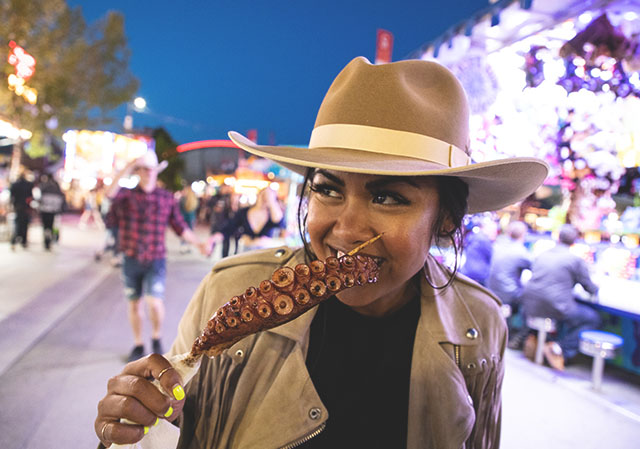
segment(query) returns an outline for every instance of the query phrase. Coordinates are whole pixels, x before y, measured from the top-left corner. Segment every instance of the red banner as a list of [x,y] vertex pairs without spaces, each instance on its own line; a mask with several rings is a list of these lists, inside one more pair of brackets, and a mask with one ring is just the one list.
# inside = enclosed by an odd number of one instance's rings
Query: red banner
[[375,64],[390,63],[392,59],[393,41],[393,34],[387,30],[379,29],[378,28],[377,33],[376,51]]
[[247,131],[247,138],[255,143],[257,143],[258,136],[258,132],[257,129],[251,129]]

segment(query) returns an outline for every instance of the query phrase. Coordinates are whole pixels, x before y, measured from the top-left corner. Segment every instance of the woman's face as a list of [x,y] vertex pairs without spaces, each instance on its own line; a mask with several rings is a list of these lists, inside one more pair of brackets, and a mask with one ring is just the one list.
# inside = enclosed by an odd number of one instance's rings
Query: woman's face
[[437,217],[439,207],[436,180],[428,177],[407,177],[354,174],[328,170],[317,170],[312,178],[307,222],[311,246],[319,259],[345,254],[358,245],[384,232],[382,237],[361,252],[379,259],[380,271],[377,283],[344,290],[337,295],[340,301],[366,315],[381,316],[399,308],[416,294],[408,282],[424,265],[432,239],[432,226]]

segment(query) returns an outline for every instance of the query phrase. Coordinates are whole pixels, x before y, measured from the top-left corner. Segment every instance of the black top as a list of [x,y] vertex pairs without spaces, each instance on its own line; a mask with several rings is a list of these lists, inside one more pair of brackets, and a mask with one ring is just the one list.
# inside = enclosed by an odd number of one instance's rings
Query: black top
[[358,314],[334,297],[320,304],[311,326],[310,344],[306,362],[314,385],[321,399],[330,413],[325,430],[300,447],[308,448],[406,448],[410,373],[414,339],[420,312],[420,304],[418,296],[390,316],[374,318]]
[[250,207],[237,210],[236,214],[227,221],[220,231],[224,236],[235,236],[247,235],[252,238],[261,237],[273,237],[274,231],[284,227],[284,215],[279,223],[272,222],[270,213],[268,220],[260,230],[253,230],[248,220],[248,212]]
[[233,214],[231,203],[231,196],[227,194],[218,194],[211,198],[209,204],[211,208],[211,233],[220,232],[231,218]]
[[34,185],[23,177],[21,177],[13,183],[10,188],[11,201],[16,212],[21,213],[28,212],[30,208],[29,204],[32,199],[32,190]]

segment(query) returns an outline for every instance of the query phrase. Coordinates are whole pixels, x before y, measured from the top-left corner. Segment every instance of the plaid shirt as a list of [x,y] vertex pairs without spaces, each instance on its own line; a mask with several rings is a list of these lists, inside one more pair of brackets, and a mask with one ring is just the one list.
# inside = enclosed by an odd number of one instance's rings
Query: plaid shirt
[[177,235],[181,235],[187,227],[172,193],[162,188],[157,188],[148,194],[138,187],[134,189],[121,189],[114,199],[106,218],[106,226],[118,228],[119,245],[120,249],[126,256],[133,257],[142,262],[149,262],[153,260],[166,258],[165,237],[167,226],[170,225]]

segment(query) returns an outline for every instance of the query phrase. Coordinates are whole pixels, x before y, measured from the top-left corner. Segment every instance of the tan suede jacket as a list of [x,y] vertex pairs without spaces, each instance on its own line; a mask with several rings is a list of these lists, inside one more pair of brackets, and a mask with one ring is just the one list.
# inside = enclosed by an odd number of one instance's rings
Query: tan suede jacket
[[[486,290],[466,278],[458,277],[448,289],[436,292],[423,280],[421,287],[421,314],[416,333],[412,360],[408,428],[408,448],[467,448],[498,448],[501,417],[501,389],[504,371],[503,358],[507,335],[506,326],[499,310],[499,300]],[[305,365],[310,324],[316,312],[312,310],[285,325],[243,339],[218,357],[204,360],[198,373],[187,386],[187,396],[181,428],[180,449],[263,449],[295,447],[323,430],[329,414],[315,390]],[[244,254],[221,261],[202,282],[191,301],[180,323],[179,335],[171,350],[172,355],[186,352],[214,312],[234,295],[270,276],[281,265],[294,266],[304,260],[303,251],[286,248],[276,248]],[[433,285],[445,285],[450,272],[430,258],[429,267]]]

